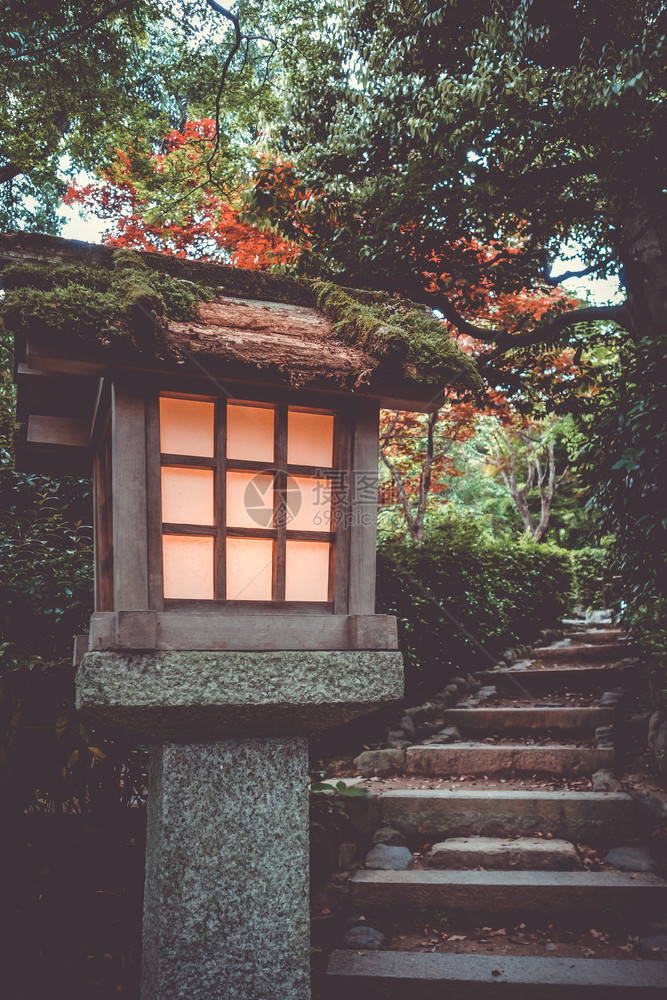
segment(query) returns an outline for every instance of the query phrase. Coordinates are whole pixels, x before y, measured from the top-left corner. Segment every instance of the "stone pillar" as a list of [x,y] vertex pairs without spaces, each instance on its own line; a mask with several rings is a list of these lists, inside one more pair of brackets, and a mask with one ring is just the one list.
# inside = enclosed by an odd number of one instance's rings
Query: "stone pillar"
[[151,747],[143,939],[142,1000],[309,1000],[309,973],[308,840],[307,739],[270,737],[194,744],[168,743]]
[[397,651],[355,650],[250,652],[126,650],[89,652],[82,659],[77,672],[77,705],[92,721],[122,730],[151,745],[142,984],[142,1000],[306,1000],[310,997],[308,884],[309,863],[307,736],[367,713],[403,697],[402,655]]

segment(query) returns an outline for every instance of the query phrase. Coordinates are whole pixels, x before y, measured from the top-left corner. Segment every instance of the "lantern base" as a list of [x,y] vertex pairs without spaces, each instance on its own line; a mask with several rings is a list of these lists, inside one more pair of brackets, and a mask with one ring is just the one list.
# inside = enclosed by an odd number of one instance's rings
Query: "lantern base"
[[307,737],[395,702],[403,696],[403,665],[401,652],[328,650],[269,652],[242,651],[160,651],[88,652],[82,659],[77,672],[77,707],[95,722],[124,731],[150,743],[166,741],[195,742],[231,737],[299,735]]
[[149,774],[147,857],[143,935],[142,1000],[310,1000],[308,883],[309,877],[307,739],[274,737],[192,744],[152,745]]

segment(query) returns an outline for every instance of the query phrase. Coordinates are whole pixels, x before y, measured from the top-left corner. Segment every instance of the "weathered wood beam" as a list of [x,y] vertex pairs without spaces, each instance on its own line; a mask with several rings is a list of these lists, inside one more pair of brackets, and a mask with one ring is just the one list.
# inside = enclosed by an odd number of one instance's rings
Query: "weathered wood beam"
[[147,570],[148,559],[147,550],[146,441],[144,398],[124,384],[115,381],[112,388],[112,470],[114,605],[116,610],[147,610],[149,606]]
[[211,650],[250,650],[397,649],[396,619],[392,616],[378,615],[354,616],[334,615],[236,614],[211,614],[170,611],[164,612],[144,611],[136,612],[120,611],[94,614],[91,619],[90,648],[94,650],[106,649]]
[[90,424],[85,420],[64,417],[50,416],[31,414],[28,418],[27,440],[28,444],[41,445],[50,445],[64,447],[87,447],[90,442]]
[[375,610],[376,536],[378,479],[379,404],[372,400],[359,400],[353,438],[353,459],[351,481],[352,499],[354,515],[350,528],[350,563],[349,614],[373,615]]

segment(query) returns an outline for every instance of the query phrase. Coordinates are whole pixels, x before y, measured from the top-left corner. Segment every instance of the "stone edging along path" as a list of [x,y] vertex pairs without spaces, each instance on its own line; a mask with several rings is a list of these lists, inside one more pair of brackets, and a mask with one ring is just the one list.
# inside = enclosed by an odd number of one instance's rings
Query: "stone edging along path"
[[446,997],[450,1000],[493,996],[598,1000],[665,997],[667,988],[667,963],[647,960],[667,956],[667,862],[658,849],[662,842],[648,837],[647,819],[665,823],[656,798],[640,807],[618,780],[622,765],[614,733],[624,701],[637,677],[638,663],[620,630],[577,628],[567,637],[551,634],[529,660],[524,649],[505,655],[502,664],[475,677],[456,678],[430,702],[406,710],[387,734],[387,747],[362,753],[354,764],[371,795],[350,800],[350,817],[372,844],[362,867],[351,877],[348,927],[324,974],[315,982],[315,996],[333,1000]]

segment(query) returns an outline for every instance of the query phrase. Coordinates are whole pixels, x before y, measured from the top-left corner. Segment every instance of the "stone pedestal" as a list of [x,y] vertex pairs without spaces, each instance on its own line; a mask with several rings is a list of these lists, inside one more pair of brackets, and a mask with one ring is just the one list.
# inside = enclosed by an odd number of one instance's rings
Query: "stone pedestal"
[[327,651],[229,652],[125,650],[85,653],[77,670],[77,708],[95,722],[127,732],[148,743],[168,741],[196,743],[235,736],[312,735],[395,702],[403,696],[403,665],[400,651]]
[[149,783],[147,861],[143,943],[142,1000],[309,1000],[309,964],[307,739],[276,737],[182,745],[171,743],[151,748]]
[[77,705],[90,719],[122,730],[151,744],[142,982],[142,1000],[309,1000],[309,988],[308,837],[307,736],[398,700],[403,694],[402,654],[394,651],[347,651],[221,652],[129,650],[90,652],[83,657],[77,673]]

